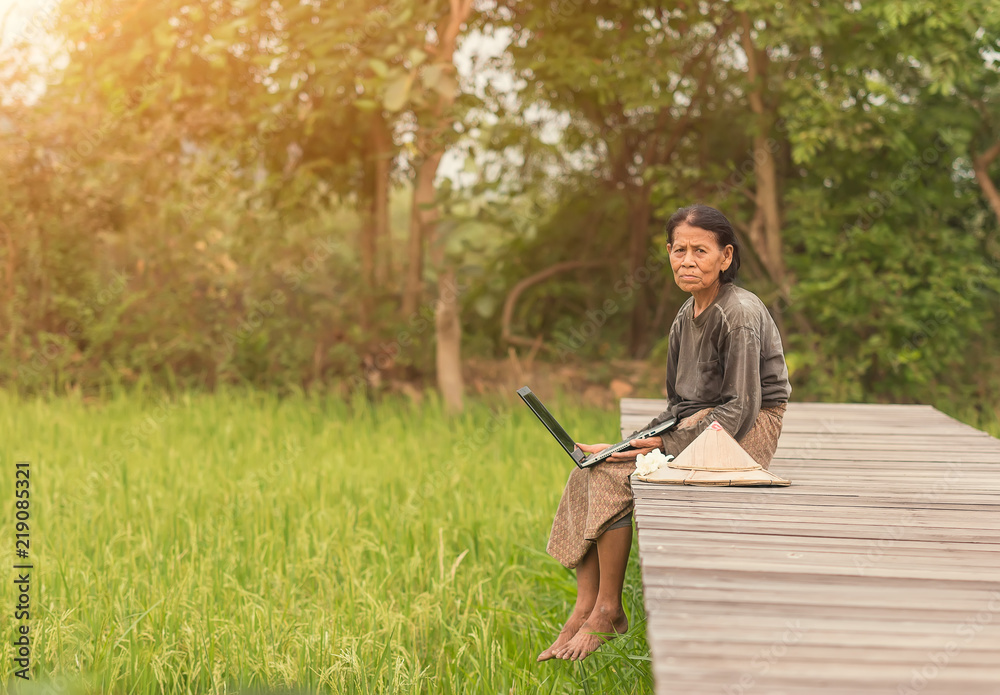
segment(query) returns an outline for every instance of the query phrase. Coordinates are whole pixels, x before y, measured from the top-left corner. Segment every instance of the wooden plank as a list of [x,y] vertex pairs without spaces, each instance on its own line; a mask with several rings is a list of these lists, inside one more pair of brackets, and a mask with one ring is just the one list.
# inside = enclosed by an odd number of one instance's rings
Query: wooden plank
[[796,536],[778,536],[771,534],[752,534],[736,531],[720,535],[716,533],[689,531],[682,535],[647,529],[639,529],[645,540],[653,550],[666,552],[671,544],[700,544],[707,546],[750,548],[760,546],[783,548],[792,551],[805,547],[811,550],[823,548],[833,552],[860,551],[874,547],[882,549],[891,548],[905,549],[910,552],[939,550],[951,557],[951,553],[1000,553],[1000,538],[992,543],[973,543],[957,541],[931,542],[915,541],[901,536],[891,539],[890,543],[881,545],[854,538],[823,538],[811,537],[807,539]]
[[[700,488],[635,482],[636,518],[654,676],[658,693],[779,693],[792,694],[939,693],[1000,694],[1000,478],[1000,442],[925,405],[791,403],[771,470],[793,481],[790,488]],[[665,409],[666,400],[622,399],[622,434],[640,428]],[[930,659],[958,640],[963,643],[938,666]],[[798,639],[782,640],[791,620],[802,630]]]
[[981,464],[978,470],[988,470],[988,466],[1000,463],[1000,451],[995,452],[959,450],[929,454],[925,451],[893,449],[876,453],[866,449],[828,449],[819,451],[806,448],[784,448],[774,453],[777,459],[797,459],[803,461],[824,461],[828,460],[845,462],[858,461],[875,462],[882,466],[889,466],[896,463],[923,464],[923,468],[940,473],[943,464],[951,462],[967,464]]
[[817,680],[789,679],[770,673],[761,675],[755,670],[748,670],[745,675],[748,679],[749,688],[744,688],[739,681],[731,682],[709,680],[705,677],[698,677],[692,680],[684,674],[656,666],[654,672],[657,682],[670,681],[671,687],[661,692],[677,695],[901,695],[957,695],[997,695],[994,684],[987,682],[962,681],[957,691],[955,684],[948,680],[946,672],[920,689],[900,690],[898,682],[875,680],[845,680],[817,685]]
[[[727,558],[759,558],[763,561],[771,554],[784,554],[791,558],[806,561],[818,556],[855,563],[863,567],[870,563],[885,562],[915,565],[923,565],[929,560],[946,561],[950,563],[959,563],[963,567],[978,567],[992,569],[1000,576],[1000,548],[995,544],[980,544],[990,550],[978,550],[979,545],[970,543],[961,549],[947,549],[935,550],[930,543],[922,543],[916,546],[893,540],[881,544],[852,541],[849,545],[808,543],[800,543],[793,546],[783,546],[770,543],[764,536],[757,536],[763,539],[752,543],[743,541],[707,543],[701,539],[667,541],[658,539],[651,533],[644,539],[670,555],[716,555],[723,550]],[[741,534],[728,534],[735,537]],[[822,539],[837,541],[841,539]]]
[[[813,536],[838,538],[847,536],[844,526],[836,524],[825,524],[821,522],[804,523],[780,528],[771,523],[747,519],[739,521],[737,531],[748,533],[770,533],[782,535],[808,537]],[[713,530],[725,533],[735,530],[730,520],[682,519],[676,518],[666,519],[647,515],[642,509],[636,512],[637,523],[640,529],[652,528],[682,532],[690,530]],[[885,525],[869,524],[851,526],[848,537],[878,540],[892,540],[896,531]],[[948,541],[956,539],[954,529],[915,529],[905,535],[908,539],[922,541]],[[970,542],[994,543],[998,535],[993,531],[973,531],[963,535],[964,539]]]
[[[678,638],[670,645],[672,657],[684,654],[685,659],[696,660],[713,650],[732,654],[742,661],[741,654],[751,653],[777,645],[783,647],[779,652],[784,660],[821,662],[840,661],[851,664],[859,662],[895,664],[918,664],[936,650],[944,648],[948,640],[954,638],[954,628],[949,632],[944,626],[938,626],[939,632],[924,633],[916,629],[912,632],[865,632],[866,626],[852,624],[839,631],[823,629],[816,625],[807,628],[801,618],[792,618],[772,628],[748,626],[741,629],[713,629],[709,626],[652,623],[653,629],[675,630]],[[988,627],[952,656],[949,666],[996,667],[997,651],[1000,647],[1000,630],[987,635]],[[869,654],[869,659],[859,655],[862,650]],[[859,634],[867,635],[859,640]]]
[[[879,494],[897,495],[905,493],[912,495],[915,500],[925,500],[936,499],[937,494],[952,493],[959,493],[966,496],[980,494],[992,500],[996,499],[997,488],[992,485],[992,481],[985,480],[977,484],[974,479],[967,480],[961,477],[946,479],[916,482],[905,480],[896,481],[890,476],[886,479],[867,479],[861,476],[856,476],[851,479],[841,479],[833,475],[816,476],[814,480],[809,472],[797,471],[793,468],[776,466],[774,470],[783,474],[791,475],[801,488],[807,488],[812,483],[812,489],[864,496]],[[732,488],[720,487],[718,494],[744,495],[770,489],[766,487],[752,487]],[[696,487],[692,486],[672,485],[677,489],[684,490]],[[893,483],[887,487],[883,484],[887,482]],[[905,471],[900,474],[901,479]]]
[[[1000,517],[985,515],[973,515],[971,519],[967,512],[944,510],[909,509],[902,513],[897,510],[885,510],[875,507],[868,507],[862,518],[857,512],[857,507],[825,510],[822,522],[849,525],[867,525],[874,521],[910,527],[969,529],[984,529],[997,531],[996,537],[1000,538]],[[729,520],[740,518],[749,512],[739,507],[708,504],[686,509],[681,505],[667,501],[656,500],[649,503],[646,513],[655,514],[662,518],[681,517]],[[752,511],[754,519],[784,523],[801,521],[809,523],[815,523],[816,508],[806,505],[772,503],[769,507],[759,503]]]
[[[775,668],[780,668],[781,676],[835,682],[844,676],[845,667],[853,678],[878,678],[899,683],[908,682],[914,668],[920,668],[925,661],[916,660],[906,663],[873,665],[818,659],[807,660],[803,658],[797,660],[781,658],[775,664]],[[694,675],[714,673],[729,678],[734,676],[739,677],[751,665],[754,654],[735,654],[713,650],[713,652],[698,656],[688,655],[683,658],[683,670]],[[950,682],[959,683],[966,679],[988,683],[990,678],[997,679],[997,665],[969,665],[949,663],[946,672]],[[679,657],[668,657],[668,662],[681,662]],[[964,695],[964,691],[955,691],[952,695]],[[926,661],[930,662],[928,653]]]
[[775,559],[765,565],[758,562],[716,557],[694,556],[671,556],[668,560],[663,556],[654,556],[642,564],[644,570],[658,568],[669,570],[677,568],[698,568],[702,569],[780,572],[791,574],[810,573],[821,573],[826,576],[865,577],[877,577],[897,579],[935,579],[943,582],[948,581],[976,583],[986,586],[996,582],[997,572],[992,569],[963,567],[953,568],[936,566],[932,567],[895,566],[889,561],[875,562],[859,571],[858,567],[841,561],[814,561],[808,564],[791,560]]
[[[954,495],[936,495],[932,498],[909,495],[892,495],[881,492],[877,494],[839,494],[818,489],[810,489],[800,486],[785,488],[779,497],[768,497],[773,488],[760,488],[756,493],[732,494],[728,495],[720,494],[704,499],[697,497],[698,490],[692,487],[674,489],[665,485],[659,485],[654,489],[642,492],[648,499],[686,504],[693,500],[712,505],[724,506],[739,514],[766,504],[778,504],[783,501],[812,507],[823,506],[842,506],[893,509],[923,508],[930,509],[946,508],[969,511],[1000,511],[1000,503],[990,503],[990,496],[978,502],[968,496]],[[634,489],[640,483],[633,483]]]
[[[934,603],[941,596],[928,594],[929,607],[909,605],[904,606],[886,607],[880,603],[873,605],[858,605],[857,599],[849,595],[805,595],[791,594],[787,597],[776,597],[770,592],[749,592],[744,601],[732,592],[679,590],[670,594],[670,611],[679,615],[688,613],[699,616],[699,620],[717,614],[732,619],[732,625],[746,617],[753,625],[763,611],[789,619],[794,617],[871,619],[886,624],[908,620],[913,617],[916,607],[923,622],[944,624],[950,629],[959,624],[971,614],[975,615],[989,601],[967,601],[963,603],[966,612],[950,609],[938,609]],[[949,605],[959,600],[949,597]]]

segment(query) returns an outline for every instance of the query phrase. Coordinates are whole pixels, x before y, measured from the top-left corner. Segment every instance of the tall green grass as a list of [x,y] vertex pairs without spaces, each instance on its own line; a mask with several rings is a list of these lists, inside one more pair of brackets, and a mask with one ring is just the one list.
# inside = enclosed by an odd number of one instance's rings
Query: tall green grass
[[[249,692],[257,688],[291,688],[298,692],[373,693],[644,693],[652,690],[636,552],[633,548],[626,589],[631,631],[583,663],[534,662],[568,616],[575,593],[574,575],[543,553],[553,513],[572,464],[520,402],[472,403],[462,417],[449,420],[432,394],[421,408],[405,401],[347,403],[302,395],[280,400],[267,394],[229,391],[211,395],[184,395],[165,403],[141,394],[117,395],[98,405],[72,398],[21,401],[0,392],[0,422],[4,423],[0,565],[10,569],[13,558],[13,462],[32,461],[33,658],[35,678],[62,677],[77,685],[60,691],[133,694]],[[582,408],[566,398],[552,405],[572,433],[582,440],[615,441],[618,414]],[[12,675],[12,621],[4,620],[0,635],[0,682]],[[0,613],[10,616],[15,600],[9,569],[0,574]]]

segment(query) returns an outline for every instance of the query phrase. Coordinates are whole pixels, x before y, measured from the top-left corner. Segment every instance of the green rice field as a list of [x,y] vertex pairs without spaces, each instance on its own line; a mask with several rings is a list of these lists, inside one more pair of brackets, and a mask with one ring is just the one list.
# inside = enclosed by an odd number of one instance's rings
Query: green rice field
[[[0,599],[0,682],[19,693],[465,693],[647,693],[652,687],[636,549],[632,550],[626,592],[631,631],[582,663],[535,662],[535,656],[552,641],[575,598],[575,576],[543,552],[553,513],[572,465],[520,401],[470,403],[465,414],[450,421],[432,394],[418,407],[406,399],[372,404],[301,395],[282,399],[261,393],[230,391],[209,395],[182,395],[169,400],[139,393],[86,404],[75,398],[21,400],[0,391],[3,454]],[[14,679],[14,569],[14,481],[16,461],[30,461],[31,682]],[[583,408],[561,397],[549,405],[581,440],[615,441],[617,413]]]

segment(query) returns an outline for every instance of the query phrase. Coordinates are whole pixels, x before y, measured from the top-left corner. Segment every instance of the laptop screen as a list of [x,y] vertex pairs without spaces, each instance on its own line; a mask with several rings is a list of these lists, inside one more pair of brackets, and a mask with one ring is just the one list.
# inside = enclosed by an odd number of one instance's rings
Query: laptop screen
[[550,431],[564,448],[566,452],[572,454],[576,448],[575,442],[549,412],[545,407],[528,387],[524,387],[517,392],[536,415]]

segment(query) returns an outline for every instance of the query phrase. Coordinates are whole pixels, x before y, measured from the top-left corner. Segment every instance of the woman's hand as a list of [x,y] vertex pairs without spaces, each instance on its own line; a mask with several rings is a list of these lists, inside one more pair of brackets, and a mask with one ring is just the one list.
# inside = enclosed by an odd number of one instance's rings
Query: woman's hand
[[660,448],[662,452],[663,444],[662,439],[658,436],[631,440],[630,444],[634,449],[617,452],[608,457],[608,460],[615,461],[629,461],[634,462],[639,454],[649,454],[653,449]]
[[592,444],[584,444],[576,443],[577,446],[582,450],[588,453],[596,454],[611,446],[612,445],[604,443]]
[[[649,454],[654,449],[659,447],[662,452],[663,443],[660,437],[656,436],[654,437],[630,440],[630,444],[634,449],[616,452],[607,458],[607,460],[619,462],[628,461],[634,461],[639,454]],[[611,446],[605,443],[593,444],[583,444],[577,443],[580,449],[588,453],[598,453]]]

